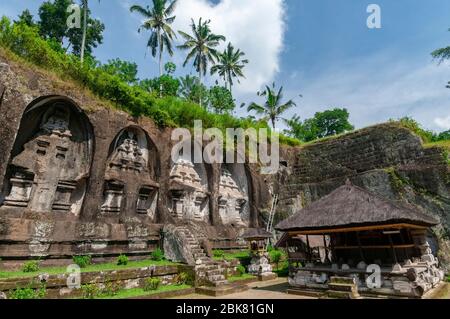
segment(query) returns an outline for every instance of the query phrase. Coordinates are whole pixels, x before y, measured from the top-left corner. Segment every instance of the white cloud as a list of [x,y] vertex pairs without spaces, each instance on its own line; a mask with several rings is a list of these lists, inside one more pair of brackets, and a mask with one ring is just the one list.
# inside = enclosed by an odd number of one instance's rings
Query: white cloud
[[[180,0],[175,11],[176,19],[174,23],[174,29],[190,32],[191,17],[196,22],[200,17],[211,20],[211,28],[214,33],[226,36],[228,42],[232,42],[234,46],[244,51],[250,62],[245,69],[246,79],[242,79],[240,85],[236,85],[234,89],[238,93],[255,93],[263,85],[273,80],[279,70],[280,54],[283,48],[283,38],[285,29],[284,14],[284,0],[222,0],[215,5],[206,0]],[[177,56],[177,62],[184,60],[185,54],[180,52]]]
[[434,123],[439,127],[445,130],[446,130],[450,129],[450,116],[446,116],[448,117],[438,117],[434,119]]
[[316,76],[301,77],[295,84],[299,88],[289,85],[289,93],[301,93],[305,98],[298,100],[298,106],[295,111],[291,111],[290,116],[294,113],[299,114],[303,119],[313,116],[315,112],[321,111],[334,107],[345,107],[349,110],[352,122],[358,127],[362,127],[406,116],[412,117],[429,129],[437,131],[449,128],[450,114],[450,90],[445,87],[450,78],[449,65],[445,64],[439,65],[427,58],[420,61],[409,61],[394,53],[386,50],[381,54],[370,56],[364,59],[351,61],[347,64],[342,64],[337,68],[324,69],[321,73]]

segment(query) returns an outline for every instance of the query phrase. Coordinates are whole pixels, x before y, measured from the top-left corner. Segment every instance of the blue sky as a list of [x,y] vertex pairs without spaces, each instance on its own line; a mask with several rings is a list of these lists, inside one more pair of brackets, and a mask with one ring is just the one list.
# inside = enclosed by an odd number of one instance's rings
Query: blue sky
[[[352,123],[358,128],[404,116],[412,116],[429,129],[440,131],[450,128],[450,90],[444,87],[450,79],[450,64],[439,65],[431,59],[430,52],[437,48],[450,45],[450,1],[446,0],[273,0],[179,0],[175,29],[187,30],[190,17],[211,18],[213,30],[226,36],[228,40],[244,50],[250,60],[246,79],[234,89],[239,102],[259,101],[255,93],[265,84],[274,82],[285,87],[286,98],[295,98],[298,106],[286,114],[286,118],[297,114],[304,118],[312,116],[315,112],[334,107],[345,107],[350,111]],[[140,20],[139,16],[129,14],[128,9],[131,4],[149,4],[151,0],[90,0],[93,15],[102,20],[106,26],[104,43],[93,53],[103,62],[116,57],[138,63],[141,78],[155,76],[158,71],[157,63],[146,51],[145,45],[148,35],[136,33]],[[42,0],[0,0],[0,14],[14,17],[27,7],[35,14]],[[372,3],[378,4],[381,9],[382,29],[368,29],[366,23],[368,15],[365,8]],[[178,75],[194,72],[191,67],[181,68],[185,53],[178,52],[171,60],[178,65]],[[245,111],[241,109],[237,113],[245,116]]]

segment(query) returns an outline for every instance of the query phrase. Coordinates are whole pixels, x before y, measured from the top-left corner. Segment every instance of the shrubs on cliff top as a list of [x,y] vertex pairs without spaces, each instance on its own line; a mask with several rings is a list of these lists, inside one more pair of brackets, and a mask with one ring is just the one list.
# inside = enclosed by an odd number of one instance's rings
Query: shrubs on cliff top
[[424,129],[417,121],[412,118],[408,117],[404,117],[396,121],[390,119],[390,122],[398,122],[401,126],[406,128],[410,130],[420,137],[424,143],[428,143],[435,142],[450,140],[450,130],[437,134],[431,131]]
[[[59,43],[41,38],[37,28],[21,24],[11,23],[7,17],[1,17],[0,22],[0,46],[7,48],[18,56],[36,65],[52,71],[65,78],[69,77],[81,85],[89,89],[95,94],[114,103],[117,108],[130,113],[134,116],[146,116],[152,118],[159,127],[193,127],[194,120],[203,120],[203,128],[215,127],[223,130],[227,128],[251,128],[268,127],[267,123],[254,121],[250,119],[240,119],[227,114],[216,114],[209,112],[198,105],[175,97],[169,97],[159,98],[143,88],[136,85],[132,86],[123,81],[119,76],[112,74],[97,66],[95,61],[89,58],[82,65],[77,56],[66,53]],[[280,144],[299,145],[297,140],[280,135]]]

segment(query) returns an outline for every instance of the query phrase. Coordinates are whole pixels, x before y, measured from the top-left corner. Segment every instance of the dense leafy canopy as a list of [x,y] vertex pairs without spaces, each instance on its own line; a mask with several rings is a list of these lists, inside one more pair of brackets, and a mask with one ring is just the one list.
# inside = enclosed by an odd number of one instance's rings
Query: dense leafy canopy
[[[4,17],[0,20],[0,47],[5,49],[19,59],[23,59],[57,74],[67,80],[73,80],[75,84],[89,89],[99,97],[108,100],[117,108],[126,111],[135,116],[146,116],[152,118],[159,127],[174,126],[192,128],[195,120],[202,120],[204,128],[214,127],[224,130],[228,128],[253,128],[268,127],[265,123],[258,122],[245,118],[239,119],[227,114],[218,114],[209,112],[197,104],[178,97],[157,98],[151,93],[137,85],[131,86],[123,81],[117,74],[111,74],[106,71],[94,61],[88,60],[81,64],[77,56],[65,53],[59,44],[43,38],[39,34],[39,27],[30,27],[22,23],[11,23],[8,18]],[[280,136],[280,142],[294,146],[297,142],[284,136]],[[191,96],[195,95],[195,84],[193,91],[189,92]],[[59,49],[55,51],[55,45],[59,45]]]
[[[160,76],[156,78],[139,80],[137,76],[138,70],[136,63],[115,59],[110,60],[103,65],[94,58],[93,51],[103,40],[104,25],[98,20],[91,18],[89,10],[86,11],[87,23],[85,38],[85,48],[86,58],[80,63],[84,25],[83,19],[81,28],[67,29],[66,21],[69,15],[67,8],[74,0],[55,0],[43,2],[38,11],[39,20],[35,21],[29,10],[24,11],[13,24],[5,17],[0,20],[0,46],[30,62],[73,80],[81,86],[88,88],[97,95],[112,102],[116,107],[127,111],[136,116],[149,116],[161,127],[170,126],[192,127],[194,120],[202,120],[204,127],[231,128],[253,128],[268,127],[268,120],[273,128],[286,111],[297,105],[293,100],[283,101],[283,86],[277,89],[275,83],[257,94],[265,99],[263,104],[251,103],[247,109],[261,118],[257,121],[250,115],[245,118],[237,119],[231,115],[236,106],[231,90],[235,80],[244,77],[243,69],[249,61],[244,58],[245,54],[230,43],[223,52],[218,52],[218,47],[225,37],[214,34],[210,28],[210,21],[201,19],[196,23],[192,19],[191,34],[179,31],[185,43],[177,47],[188,52],[183,65],[185,66],[192,60],[199,77],[188,75],[178,78],[174,76],[176,65],[171,62],[165,63],[163,75],[162,58],[163,51],[173,54],[172,41],[176,36],[170,25],[176,20],[173,14],[177,0],[152,0],[154,6],[145,8],[137,5],[132,6],[130,10],[141,14],[145,19],[140,29],[152,31],[148,44],[154,57],[159,51]],[[306,142],[354,130],[349,121],[349,112],[345,109],[333,109],[316,113],[314,117],[303,121],[297,115],[285,121],[289,129],[284,132],[293,138],[281,135],[280,142],[292,145],[299,144],[296,139]],[[425,130],[414,120],[410,118],[399,119],[400,124],[415,132],[426,142],[450,140],[450,130],[438,134]],[[202,77],[208,73],[208,67],[211,74],[217,74],[223,79],[225,86],[216,85],[209,88],[202,83]],[[450,46],[433,52],[433,57],[442,61],[450,58]],[[83,0],[83,10],[87,9],[87,0]]]
[[344,108],[342,109],[337,108],[321,112],[317,112],[313,118],[307,119],[302,122],[299,116],[295,116],[291,119],[285,121],[289,129],[284,131],[289,135],[302,141],[307,142],[326,137],[343,133],[354,129],[353,125],[350,124],[348,111]]
[[151,93],[155,93],[155,96],[166,97],[171,96],[176,98],[179,88],[180,84],[179,80],[169,75],[163,75],[157,78],[151,79],[146,79],[140,82],[139,86]]
[[[73,4],[73,0],[55,0],[53,1],[45,1],[39,8],[39,15],[40,21],[38,22],[40,35],[46,39],[52,39],[58,42],[62,45],[66,42],[68,43],[68,47],[72,47],[72,52],[79,57],[81,53],[82,37],[84,25],[84,19],[81,20],[81,28],[74,28],[68,29],[67,24],[67,19],[71,13],[67,11],[69,5]],[[86,46],[85,50],[88,55],[92,54],[92,50],[102,43],[103,39],[103,32],[105,28],[104,24],[100,21],[89,17],[87,21]],[[83,14],[85,9],[83,7],[81,13]],[[88,17],[90,13],[88,10]]]
[[23,23],[31,27],[36,25],[34,18],[30,11],[27,9],[26,9],[18,16],[18,20],[14,21],[16,23]]
[[215,86],[210,89],[209,94],[209,101],[210,105],[209,106],[212,111],[219,114],[228,113],[232,112],[235,108],[235,104],[231,92],[227,88],[220,86]]
[[138,80],[137,76],[138,68],[137,64],[133,62],[123,61],[117,58],[110,60],[105,64],[100,67],[109,74],[118,76],[121,80],[129,84],[135,84]]

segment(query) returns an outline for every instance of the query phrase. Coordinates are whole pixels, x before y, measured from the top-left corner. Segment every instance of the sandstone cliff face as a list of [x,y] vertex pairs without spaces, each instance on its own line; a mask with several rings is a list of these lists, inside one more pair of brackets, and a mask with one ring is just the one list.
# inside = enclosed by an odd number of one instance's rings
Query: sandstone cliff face
[[[171,159],[172,143],[171,138],[172,128],[158,128],[149,118],[136,118],[119,110],[69,81],[65,82],[55,76],[28,66],[24,66],[0,56],[0,255],[4,260],[35,256],[62,258],[82,253],[93,253],[100,256],[123,253],[145,255],[159,245],[160,233],[163,225],[184,223],[190,215],[194,216],[199,199],[198,192],[192,192],[193,185],[172,185],[174,163]],[[259,223],[259,211],[267,205],[270,196],[265,183],[256,166],[227,167],[227,171],[236,172],[232,177],[249,199],[242,214],[245,225],[234,225],[221,219],[219,204],[234,198],[222,198],[219,189],[225,167],[205,164],[195,169],[205,184],[201,209],[209,223],[208,236],[221,248],[240,246],[236,241],[236,231],[244,227],[257,227]],[[178,216],[175,203],[185,204],[186,215]]]
[[[112,107],[109,103],[98,99],[84,89],[46,73],[12,62],[0,56],[0,204],[6,201],[9,205],[0,207],[0,255],[4,260],[35,256],[62,258],[82,253],[92,253],[99,256],[124,253],[133,254],[146,254],[159,245],[160,233],[163,225],[185,223],[178,216],[183,209],[174,212],[174,203],[182,202],[186,186],[172,183],[171,129],[159,129],[150,119],[133,117]],[[238,248],[241,244],[236,239],[243,227],[262,227],[269,212],[272,192],[280,195],[274,224],[337,188],[349,178],[356,184],[391,199],[408,201],[441,220],[441,225],[433,230],[439,242],[440,253],[444,260],[449,260],[450,210],[450,197],[448,165],[442,150],[437,148],[424,148],[419,138],[407,130],[392,124],[384,124],[298,148],[281,148],[281,172],[276,176],[260,176],[258,166],[248,164],[241,167],[206,165],[197,171],[197,178],[209,185],[201,193],[203,203],[209,203],[200,211],[208,216],[195,226],[219,248]],[[239,197],[245,198],[245,211],[241,219],[247,225],[232,225],[236,217],[224,222],[221,218],[229,205],[225,203],[220,190],[222,181],[231,177],[240,188]],[[61,166],[49,155],[54,154],[58,160],[74,158],[72,146],[82,153],[85,160],[80,165],[74,160]],[[30,205],[30,198],[42,198],[31,193],[40,182],[40,192],[51,192],[50,204],[40,200]],[[44,112],[49,100],[64,104],[56,113]],[[190,186],[194,206],[199,200],[198,192]],[[65,122],[66,117],[77,119],[76,125]],[[39,160],[33,161],[32,151],[39,155]],[[49,183],[45,177],[49,174],[53,177]]]
[[439,148],[425,148],[419,138],[406,129],[392,123],[374,126],[339,137],[333,138],[296,149],[296,156],[292,158],[286,173],[278,176],[282,182],[279,188],[280,198],[276,218],[280,221],[293,214],[297,210],[324,196],[345,183],[347,177],[356,185],[363,187],[388,199],[406,201],[417,206],[426,213],[432,215],[441,221],[441,225],[433,230],[440,249],[439,254],[447,264],[450,260],[449,250],[450,220],[450,178],[446,152]]

